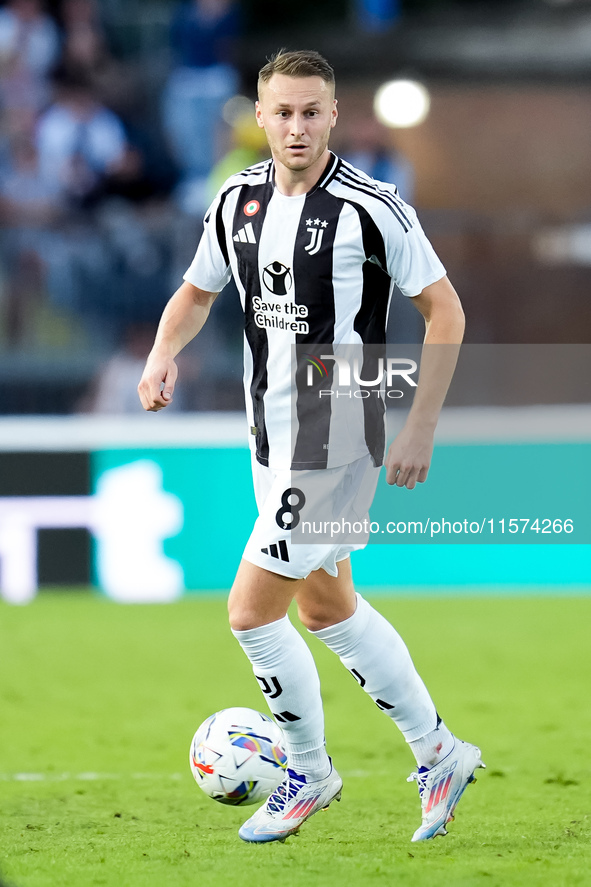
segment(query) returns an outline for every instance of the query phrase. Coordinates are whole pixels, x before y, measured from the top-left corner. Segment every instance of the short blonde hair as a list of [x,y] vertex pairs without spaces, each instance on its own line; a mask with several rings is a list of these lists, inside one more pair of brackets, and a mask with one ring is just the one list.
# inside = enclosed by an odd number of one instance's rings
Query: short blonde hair
[[325,58],[316,51],[310,50],[288,51],[284,49],[280,49],[269,58],[267,62],[260,70],[258,80],[258,89],[260,94],[260,87],[262,83],[268,83],[274,74],[281,74],[292,77],[309,77],[318,76],[326,83],[334,86],[335,82],[334,70]]

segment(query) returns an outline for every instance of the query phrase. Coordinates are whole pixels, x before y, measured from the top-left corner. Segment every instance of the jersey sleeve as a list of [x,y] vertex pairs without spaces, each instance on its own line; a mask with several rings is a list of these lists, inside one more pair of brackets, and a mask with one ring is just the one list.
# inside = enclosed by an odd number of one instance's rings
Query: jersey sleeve
[[404,296],[411,297],[420,294],[424,288],[445,276],[446,270],[420,225],[415,210],[396,194],[396,211],[389,213],[388,221],[383,231],[386,254],[387,270]]
[[220,192],[216,197],[205,216],[203,233],[193,260],[184,276],[185,280],[197,287],[207,292],[217,293],[228,283],[231,277],[231,271],[225,239],[225,232],[223,214],[224,193]]

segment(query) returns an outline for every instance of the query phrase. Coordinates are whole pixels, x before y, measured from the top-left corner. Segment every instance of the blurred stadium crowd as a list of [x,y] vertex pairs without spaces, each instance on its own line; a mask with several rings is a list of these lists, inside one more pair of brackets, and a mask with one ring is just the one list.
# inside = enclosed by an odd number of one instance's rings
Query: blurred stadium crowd
[[[183,0],[142,7],[125,0],[7,0],[0,8],[0,375],[3,391],[0,413],[134,412],[139,409],[135,389],[164,302],[176,287],[194,252],[204,211],[221,182],[233,172],[267,156],[266,143],[252,116],[253,72],[264,56],[250,62],[246,45],[252,38],[252,4],[226,0]],[[197,347],[187,348],[175,409],[240,409],[240,311],[236,293],[228,292],[216,306]],[[352,98],[350,120],[334,143],[341,154],[377,177],[396,182],[404,198],[415,202],[415,159],[411,147],[401,152],[365,110],[358,113]],[[360,32],[389,33],[407,7],[393,0],[361,0],[325,6],[354,18]],[[126,1],[130,16],[157,12],[159,28],[149,46],[124,46]],[[407,338],[417,339],[418,330],[406,314],[399,323]],[[469,248],[482,251],[479,225],[470,233]],[[273,4],[260,2],[259,10],[273,17]],[[289,28],[282,43],[300,43]],[[437,242],[437,215],[432,220]],[[483,341],[495,340],[484,331]]]
[[[66,371],[80,367],[81,386],[72,385],[61,403],[57,379],[55,403],[36,404],[34,379],[28,391],[31,411],[61,412],[67,409],[130,409],[131,378],[136,376],[164,301],[188,261],[185,239],[196,242],[197,220],[210,200],[212,169],[224,152],[222,107],[238,91],[239,75],[232,63],[233,44],[240,30],[238,8],[226,0],[201,0],[171,8],[170,34],[171,64],[157,97],[137,60],[116,57],[110,44],[104,8],[95,0],[62,0],[51,9],[41,0],[9,0],[0,11],[0,98],[1,102],[0,195],[2,285],[1,330],[3,349],[30,364],[36,353],[61,357]],[[104,366],[104,357],[114,352],[118,361],[107,369],[108,396],[101,381],[84,389],[92,365]],[[5,411],[26,412],[25,408],[7,404]]]

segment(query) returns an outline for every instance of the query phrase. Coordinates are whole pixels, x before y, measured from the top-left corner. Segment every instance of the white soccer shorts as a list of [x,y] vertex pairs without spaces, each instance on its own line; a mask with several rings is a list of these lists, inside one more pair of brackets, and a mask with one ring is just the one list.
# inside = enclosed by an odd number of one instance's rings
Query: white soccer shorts
[[[369,508],[374,498],[380,468],[375,468],[369,454],[350,464],[330,469],[293,471],[287,470],[276,471],[262,465],[253,457],[253,483],[259,514],[243,554],[244,559],[266,570],[291,578],[306,578],[311,572],[322,568],[333,577],[338,576],[337,563],[348,557],[351,551],[365,548],[369,534],[356,532],[352,538],[346,532],[336,533],[336,527],[367,521]],[[319,529],[325,529],[322,538],[326,539],[327,523],[339,538],[332,542],[315,542],[314,538]]]

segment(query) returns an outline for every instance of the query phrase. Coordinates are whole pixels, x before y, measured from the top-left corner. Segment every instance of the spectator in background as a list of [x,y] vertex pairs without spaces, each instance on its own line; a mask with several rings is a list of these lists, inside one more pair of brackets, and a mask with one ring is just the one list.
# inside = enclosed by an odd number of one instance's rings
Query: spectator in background
[[[341,152],[343,157],[356,167],[362,170],[377,181],[394,183],[402,199],[412,204],[414,200],[415,172],[413,162],[392,144],[392,132],[387,129],[371,115],[357,119],[348,131],[346,145]],[[388,342],[406,344],[419,342],[422,337],[422,321],[418,312],[414,310],[407,299],[398,298],[391,301],[388,319]]]
[[357,120],[347,133],[347,145],[342,151],[342,156],[353,165],[359,168],[378,181],[395,183],[403,200],[412,204],[414,198],[414,167],[411,160],[407,157],[392,144],[392,134],[371,115]]
[[120,113],[124,114],[136,106],[138,92],[137,73],[131,64],[126,65],[116,60],[110,51],[97,0],[62,0],[60,21],[63,29],[63,48],[60,67],[74,77],[83,77],[92,88],[98,100]]
[[62,0],[61,19],[64,33],[62,58],[59,67],[72,80],[84,82],[93,93],[96,102],[106,106],[124,120],[129,142],[116,166],[107,172],[98,198],[116,195],[138,203],[170,189],[170,177],[166,180],[167,167],[157,160],[162,153],[152,149],[152,157],[146,157],[151,135],[150,124],[146,124],[135,66],[116,61],[110,51],[97,0]]
[[208,202],[211,203],[219,189],[230,176],[269,157],[268,145],[264,132],[257,124],[253,109],[239,113],[232,123],[230,148],[211,170],[208,182]]
[[98,101],[84,75],[74,75],[59,67],[53,78],[55,97],[51,105],[39,118],[35,137],[39,160],[39,172],[42,179],[50,179],[57,184],[65,209],[62,223],[51,235],[51,249],[45,253],[45,287],[48,303],[54,312],[83,318],[96,341],[109,334],[107,322],[99,323],[104,315],[103,302],[113,301],[113,259],[91,213],[82,211],[93,207],[100,196],[105,180],[125,163],[128,143],[123,125],[117,116]]
[[61,219],[63,212],[61,189],[56,179],[41,172],[36,149],[32,140],[22,133],[11,139],[9,161],[0,179],[0,224],[3,228],[1,243],[1,256],[6,277],[4,297],[3,324],[8,339],[12,344],[21,343],[26,336],[26,327],[34,306],[39,300],[44,290],[45,265],[46,257],[51,249],[51,230]]
[[2,224],[14,227],[37,228],[51,225],[60,217],[62,210],[61,189],[56,178],[41,171],[35,143],[25,135],[18,135],[12,140],[10,160],[0,179],[0,216]]
[[[143,410],[137,396],[137,381],[141,374],[154,337],[156,324],[144,323],[130,323],[126,329],[121,347],[104,363],[91,383],[88,391],[78,405],[78,412],[110,414],[141,414]],[[177,409],[182,409],[182,390]]]
[[49,96],[48,77],[52,66],[57,62],[60,51],[60,34],[55,22],[45,13],[41,0],[10,0],[0,11],[0,96],[4,108],[27,108],[37,113],[47,101]]
[[199,214],[207,202],[205,191],[207,178],[212,168],[223,152],[221,141],[223,121],[221,112],[226,101],[237,91],[239,83],[238,73],[232,62],[233,43],[240,30],[238,7],[232,0],[188,0],[177,7],[171,23],[171,46],[176,64],[170,76],[163,95],[163,125],[175,160],[181,171],[182,178],[179,196],[184,208],[192,208]]
[[89,73],[100,67],[109,55],[103,30],[95,0],[63,0],[61,7],[61,18],[64,30],[64,41],[62,57],[62,64],[69,70],[85,71]]
[[73,206],[85,204],[100,188],[103,181],[123,164],[126,156],[127,140],[123,124],[115,114],[100,103],[85,78],[61,70],[55,76],[56,97],[54,102],[40,118],[37,133],[41,173],[56,176],[64,192]]
[[[3,283],[0,292],[0,340],[15,349],[53,348],[53,342],[67,338],[75,352],[89,342],[96,352],[117,346],[128,323],[160,316],[162,290],[168,286],[169,210],[162,199],[170,185],[158,179],[140,136],[129,138],[129,117],[144,119],[133,65],[114,60],[106,40],[98,0],[62,0],[53,4],[62,31],[44,11],[40,0],[12,0],[0,12],[0,202],[0,265]],[[43,90],[29,88],[42,83]]]

